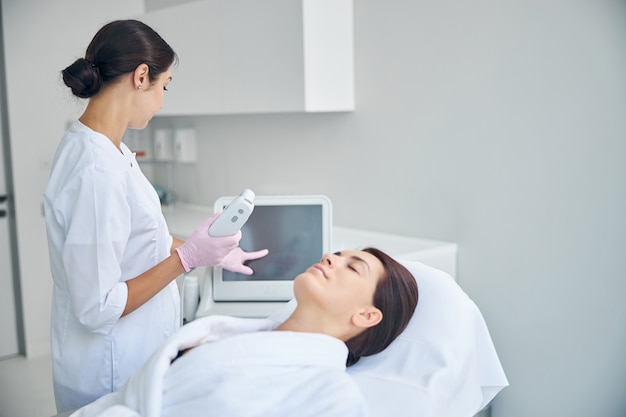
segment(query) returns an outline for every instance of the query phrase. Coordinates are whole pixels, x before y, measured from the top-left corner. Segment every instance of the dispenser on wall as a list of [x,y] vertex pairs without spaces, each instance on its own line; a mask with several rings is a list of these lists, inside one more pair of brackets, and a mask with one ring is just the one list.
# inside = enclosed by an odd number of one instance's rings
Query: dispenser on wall
[[181,163],[195,163],[197,159],[196,132],[194,128],[185,128],[183,129],[176,129],[174,133],[174,161]]
[[154,133],[154,159],[158,161],[170,161],[174,160],[173,133],[171,129],[157,129]]

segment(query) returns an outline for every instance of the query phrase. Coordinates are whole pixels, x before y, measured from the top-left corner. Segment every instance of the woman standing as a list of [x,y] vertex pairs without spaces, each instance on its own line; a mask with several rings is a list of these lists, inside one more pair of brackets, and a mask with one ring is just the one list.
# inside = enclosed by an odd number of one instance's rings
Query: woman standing
[[78,98],[90,98],[84,113],[66,132],[56,152],[44,200],[52,276],[54,280],[51,341],[54,388],[58,412],[75,409],[119,388],[127,379],[180,324],[180,300],[175,278],[192,267],[217,265],[240,272],[252,273],[242,262],[264,256],[266,251],[246,253],[237,247],[241,234],[215,239],[207,234],[215,215],[200,226],[185,243],[173,239],[169,233],[156,192],[141,171],[134,155],[122,141],[126,129],[143,129],[162,106],[164,93],[172,77],[172,66],[177,58],[171,47],[151,28],[135,19],[110,22],[100,29],[88,46],[85,57],[78,59],[62,72],[64,82]]

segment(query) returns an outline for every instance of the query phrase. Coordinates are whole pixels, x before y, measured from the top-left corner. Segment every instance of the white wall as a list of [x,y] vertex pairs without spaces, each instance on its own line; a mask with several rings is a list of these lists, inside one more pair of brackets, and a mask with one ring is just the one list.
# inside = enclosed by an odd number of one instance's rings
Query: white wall
[[[336,224],[452,241],[459,243],[459,281],[483,311],[511,383],[496,399],[492,414],[496,417],[625,415],[626,362],[622,357],[626,347],[626,304],[621,299],[626,290],[626,77],[626,3],[616,0],[480,0],[469,2],[458,0],[359,0],[355,2],[356,82],[357,110],[353,113],[256,115],[154,120],[153,125],[196,125],[202,163],[176,169],[176,190],[181,200],[210,205],[217,196],[251,186],[257,193],[326,193],[333,201]],[[3,3],[8,56],[9,100],[15,176],[18,188],[17,205],[29,345],[46,339],[50,284],[40,203],[49,162],[67,117],[78,108],[62,94],[57,72],[83,51],[94,29],[111,15],[111,3],[68,1],[84,13],[49,10],[45,0]],[[75,29],[82,17],[89,19]]]

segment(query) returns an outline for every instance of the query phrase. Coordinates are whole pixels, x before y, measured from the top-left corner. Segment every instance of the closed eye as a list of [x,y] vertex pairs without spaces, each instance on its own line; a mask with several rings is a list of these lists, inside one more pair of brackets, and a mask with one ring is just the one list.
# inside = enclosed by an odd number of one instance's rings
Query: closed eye
[[[365,260],[357,256],[350,256],[349,258],[349,262],[347,263],[347,267],[354,272],[355,272],[360,275],[361,275],[361,271],[354,265],[357,263],[364,265],[369,270],[369,266]],[[343,256],[341,251],[338,251],[333,254],[339,256]]]

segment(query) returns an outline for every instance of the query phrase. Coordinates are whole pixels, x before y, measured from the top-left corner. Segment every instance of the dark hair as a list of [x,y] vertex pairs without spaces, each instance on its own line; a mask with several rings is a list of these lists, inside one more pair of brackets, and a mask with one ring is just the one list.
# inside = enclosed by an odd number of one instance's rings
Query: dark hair
[[417,283],[414,277],[405,267],[385,253],[378,249],[369,247],[362,250],[371,254],[381,261],[385,272],[378,282],[374,295],[374,306],[381,310],[383,317],[380,323],[370,328],[345,342],[349,350],[347,367],[357,363],[362,356],[368,356],[381,352],[406,328],[413,314],[418,302],[419,295]]
[[116,80],[121,76],[133,71],[141,64],[146,64],[149,68],[149,78],[152,83],[172,65],[177,61],[177,56],[171,47],[149,26],[137,20],[117,20],[107,24],[98,31],[87,48],[85,58],[80,58],[62,71],[64,83],[71,88],[74,95],[83,98],[88,98],[97,94],[103,86]]

